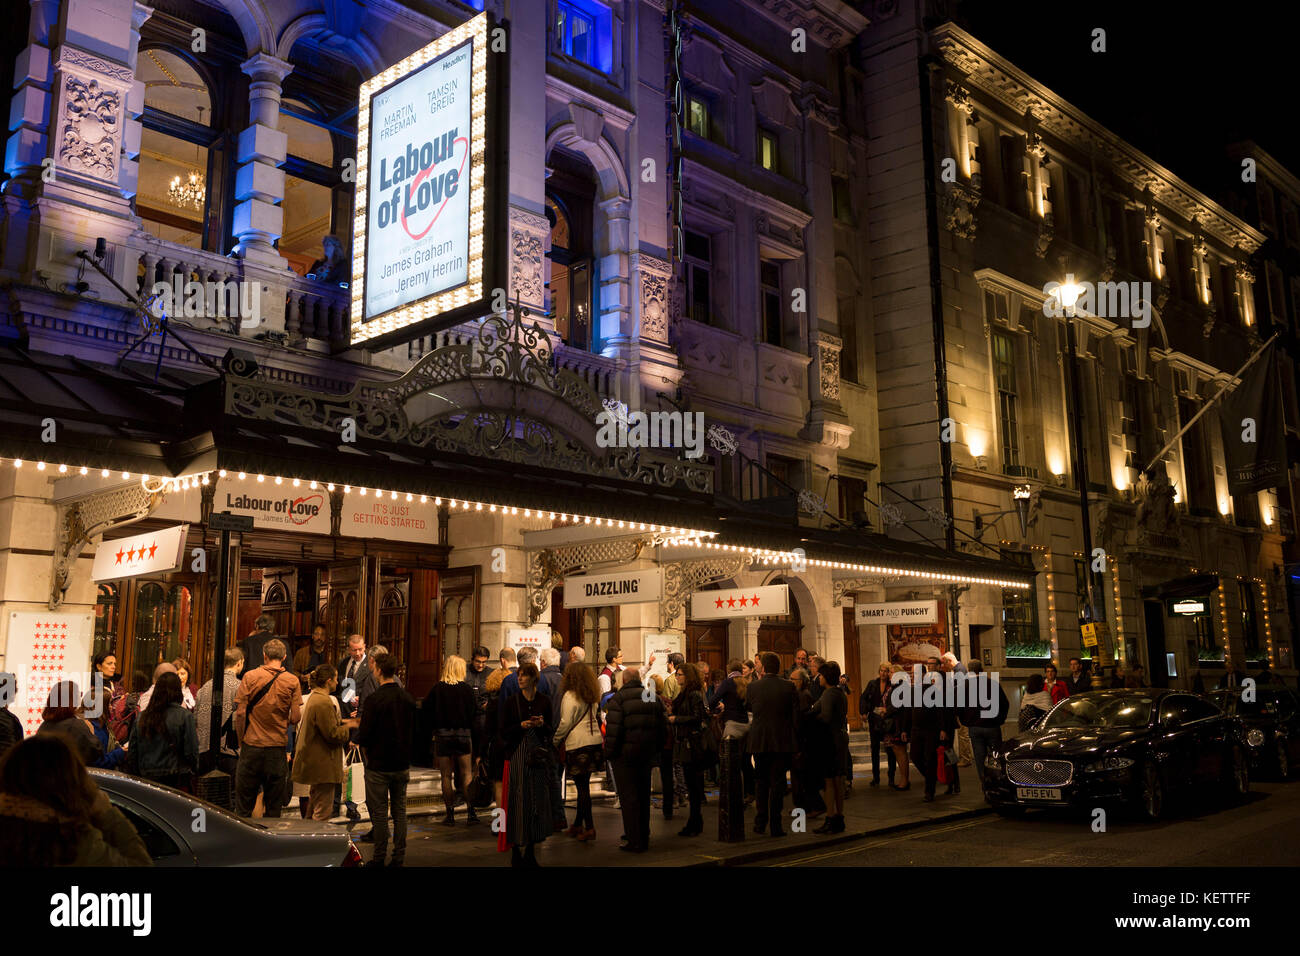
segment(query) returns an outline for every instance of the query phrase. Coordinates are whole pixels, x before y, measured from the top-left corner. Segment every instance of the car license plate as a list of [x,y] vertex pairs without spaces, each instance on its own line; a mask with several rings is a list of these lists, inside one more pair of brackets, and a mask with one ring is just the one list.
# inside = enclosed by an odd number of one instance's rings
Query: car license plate
[[1060,788],[1016,787],[1017,799],[1028,800],[1037,800],[1060,801],[1062,792]]

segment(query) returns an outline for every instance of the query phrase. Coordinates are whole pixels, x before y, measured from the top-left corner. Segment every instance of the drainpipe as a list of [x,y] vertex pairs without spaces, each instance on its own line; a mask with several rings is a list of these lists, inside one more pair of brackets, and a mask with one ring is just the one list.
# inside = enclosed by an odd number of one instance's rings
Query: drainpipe
[[[921,105],[923,152],[925,176],[926,230],[929,253],[931,318],[933,331],[936,396],[939,421],[949,417],[949,407],[946,368],[946,349],[937,201],[936,164],[931,109],[930,80],[931,72],[941,67],[939,58],[930,53],[919,58],[919,89]],[[944,512],[949,518],[946,530],[946,549],[955,551],[955,521],[952,480],[952,443],[940,441],[941,465],[941,486]]]

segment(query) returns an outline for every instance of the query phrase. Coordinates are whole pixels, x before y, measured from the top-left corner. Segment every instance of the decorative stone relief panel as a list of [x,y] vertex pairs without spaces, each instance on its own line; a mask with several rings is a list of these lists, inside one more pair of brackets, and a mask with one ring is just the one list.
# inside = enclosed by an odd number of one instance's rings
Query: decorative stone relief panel
[[670,318],[672,314],[671,290],[670,285],[671,271],[667,261],[643,253],[638,256],[641,287],[641,336],[646,339],[667,344]]
[[818,365],[820,393],[823,398],[837,402],[840,397],[840,354],[843,342],[839,337],[819,332],[817,336],[818,344]]
[[118,178],[122,145],[125,95],[133,79],[129,69],[65,46],[59,49],[54,66],[60,74],[56,112],[57,128],[55,154],[59,168],[102,182],[115,184]]
[[544,311],[544,255],[549,232],[549,224],[544,216],[539,216],[522,209],[512,207],[509,212],[510,228],[510,282],[509,297],[512,303],[517,299],[522,305],[538,311]]

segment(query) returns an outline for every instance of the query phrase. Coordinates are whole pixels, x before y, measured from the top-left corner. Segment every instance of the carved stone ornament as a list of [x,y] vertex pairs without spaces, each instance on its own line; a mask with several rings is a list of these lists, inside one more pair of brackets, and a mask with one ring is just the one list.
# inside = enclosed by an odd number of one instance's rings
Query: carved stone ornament
[[949,80],[946,85],[945,95],[947,100],[956,111],[970,115],[974,113],[974,105],[968,89],[959,84]]
[[58,159],[61,167],[110,182],[116,181],[118,169],[117,163],[120,150],[123,101],[120,92],[101,87],[97,79],[84,80],[68,73],[64,79],[59,117]]
[[511,208],[509,216],[511,245],[509,298],[540,311],[544,306],[544,276],[543,267],[546,237],[549,231],[549,225],[546,218],[518,208]]
[[668,263],[664,260],[641,253],[639,257],[639,269],[641,280],[641,335],[646,339],[662,343],[667,343],[672,306],[669,281],[671,273]]
[[162,501],[162,492],[148,492],[139,483],[92,495],[67,504],[59,505],[57,511],[55,546],[53,550],[53,569],[49,610],[57,610],[62,604],[70,583],[71,573],[81,552],[92,538],[111,529],[132,524],[148,516]]
[[525,325],[528,312],[515,303],[510,316],[492,315],[468,324],[468,334],[423,356],[397,380],[362,379],[344,394],[308,391],[290,383],[227,374],[224,412],[233,417],[318,430],[336,442],[345,418],[354,419],[358,440],[401,444],[433,454],[450,453],[644,484],[707,493],[712,491],[712,468],[654,448],[600,448],[595,440],[602,406],[599,394],[576,373],[557,366],[548,332],[536,323]]
[[1135,489],[1140,501],[1137,514],[1140,546],[1155,547],[1171,550],[1180,550],[1182,546],[1180,519],[1175,503],[1175,492],[1164,469],[1158,466],[1153,479],[1140,481]]
[[838,401],[840,397],[840,352],[842,348],[842,339],[825,333],[818,333],[818,344],[820,392],[822,397],[832,401]]
[[629,539],[625,538],[526,551],[527,585],[530,625],[534,623],[546,609],[552,590],[566,577],[580,571],[587,571],[593,568],[626,564],[636,560],[649,542],[646,538]]
[[1040,221],[1038,235],[1035,242],[1035,256],[1041,259],[1045,258],[1049,248],[1054,238],[1054,213],[1048,212],[1044,218]]
[[955,182],[948,185],[942,197],[943,209],[945,217],[945,228],[959,239],[974,240],[976,236],[976,223],[975,212],[980,202],[981,195],[976,182],[969,186]]

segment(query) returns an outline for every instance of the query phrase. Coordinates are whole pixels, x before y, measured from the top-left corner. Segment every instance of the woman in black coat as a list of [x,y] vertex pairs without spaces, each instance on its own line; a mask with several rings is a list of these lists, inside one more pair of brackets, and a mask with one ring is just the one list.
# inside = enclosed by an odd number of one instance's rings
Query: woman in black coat
[[[422,711],[430,722],[435,755],[440,774],[445,808],[443,825],[454,826],[455,788],[454,778],[457,771],[464,788],[472,778],[472,730],[475,708],[475,696],[472,686],[465,681],[466,661],[458,655],[450,655],[444,664],[441,680],[431,688],[422,706]],[[478,822],[474,805],[467,802],[467,825]]]
[[[892,665],[891,690],[885,701],[885,714],[882,720],[883,741],[893,755],[891,762],[901,771],[902,785],[896,784],[891,780],[892,789],[902,791],[910,789],[910,759],[907,748],[907,735],[911,724],[910,701],[912,690],[908,673],[901,665]],[[895,695],[899,682],[903,685],[901,690]]]
[[791,770],[792,803],[794,807],[803,809],[811,819],[825,812],[825,804],[820,792],[819,785],[824,776],[820,767],[817,746],[820,728],[812,714],[813,699],[808,685],[809,677],[807,670],[797,667],[791,670],[790,679],[795,686],[798,697],[798,721],[796,726],[797,750],[793,758]]
[[894,785],[897,761],[894,749],[886,743],[887,699],[892,688],[891,682],[892,668],[890,664],[885,663],[880,666],[877,679],[868,683],[860,699],[860,713],[866,720],[870,734],[872,758],[872,787],[878,786],[880,781],[879,765],[882,745],[887,758],[888,780],[890,787]]
[[550,781],[554,725],[553,708],[549,697],[538,690],[539,671],[534,663],[526,663],[517,670],[520,692],[507,698],[500,708],[500,732],[505,751],[506,826],[499,844],[501,851],[509,844],[512,848],[512,866],[537,866],[534,847],[553,832],[554,825],[551,807]]

